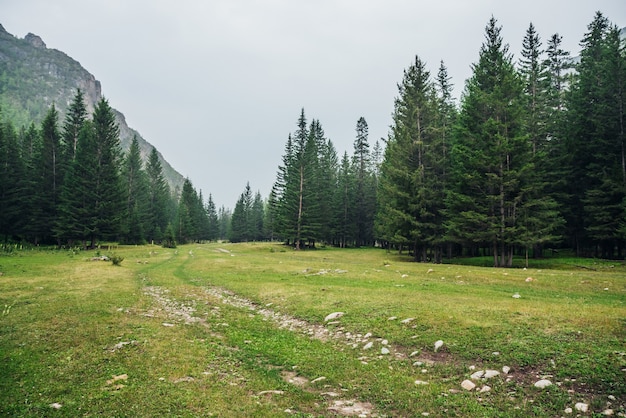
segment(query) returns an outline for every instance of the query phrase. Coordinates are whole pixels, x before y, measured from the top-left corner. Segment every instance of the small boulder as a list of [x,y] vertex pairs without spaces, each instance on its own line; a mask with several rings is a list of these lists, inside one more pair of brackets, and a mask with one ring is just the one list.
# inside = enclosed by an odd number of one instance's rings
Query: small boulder
[[439,348],[441,348],[443,345],[444,344],[442,340],[439,340],[435,342],[434,347],[434,351],[437,352]]
[[344,312],[335,312],[330,314],[325,317],[324,322],[326,322],[337,319],[343,316],[344,314]]
[[372,348],[373,344],[373,341],[372,343],[371,341],[366,344],[365,344],[363,348],[364,350],[368,350],[368,349]]
[[473,390],[476,386],[472,381],[468,380],[464,380],[461,384],[462,388],[469,391]]
[[480,389],[480,393],[485,393],[491,391],[491,387],[486,385],[484,386]]
[[575,404],[575,409],[578,411],[583,412],[587,412],[588,410],[588,404],[580,402]]
[[552,383],[551,381],[546,379],[543,379],[538,381],[533,385],[537,388],[542,389],[547,388],[547,387],[552,385]]
[[502,371],[505,375],[509,373],[511,369],[509,366],[503,366],[502,369]]
[[499,375],[500,373],[499,371],[495,370],[486,370],[484,375],[483,378],[486,379],[492,378]]
[[383,347],[381,350],[381,354],[386,355],[390,353],[389,349],[387,347]]

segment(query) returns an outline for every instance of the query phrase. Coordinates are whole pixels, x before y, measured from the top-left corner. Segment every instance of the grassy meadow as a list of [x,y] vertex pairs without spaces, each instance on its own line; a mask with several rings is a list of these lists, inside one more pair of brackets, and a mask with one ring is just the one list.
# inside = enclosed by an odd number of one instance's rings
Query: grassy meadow
[[[12,251],[0,256],[0,416],[67,416],[154,417],[158,416],[275,417],[359,416],[396,417],[518,417],[595,416],[626,414],[626,267],[623,262],[550,258],[528,268],[501,269],[473,265],[412,263],[407,257],[374,249],[324,249],[296,252],[276,244],[226,244],[185,245],[172,250],[155,246],[119,247],[111,251]],[[91,259],[102,254],[124,257],[120,266]],[[489,379],[469,377],[478,370],[496,370],[500,374]],[[544,378],[553,384],[541,390],[533,385]],[[477,387],[468,391],[461,386],[468,379]],[[344,314],[325,322],[326,315],[338,312]],[[436,351],[435,341],[444,342]]]

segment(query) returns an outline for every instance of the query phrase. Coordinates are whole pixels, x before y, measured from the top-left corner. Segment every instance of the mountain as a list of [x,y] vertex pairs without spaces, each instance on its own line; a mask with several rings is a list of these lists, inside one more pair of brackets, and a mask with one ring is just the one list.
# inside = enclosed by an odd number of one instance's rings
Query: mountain
[[[33,121],[37,126],[45,116],[50,106],[54,103],[60,115],[60,124],[64,119],[66,111],[78,88],[84,92],[87,109],[90,115],[98,101],[102,98],[100,82],[78,62],[57,49],[49,49],[40,37],[31,33],[27,34],[24,39],[20,39],[7,32],[0,23],[0,110],[2,117],[11,120],[16,127],[27,126]],[[153,147],[136,131],[129,127],[123,114],[114,109],[116,118],[120,131],[121,146],[124,151],[129,149],[133,136],[137,137],[140,146],[142,157],[146,160]],[[173,190],[182,188],[184,177],[173,168],[159,152],[164,176]]]

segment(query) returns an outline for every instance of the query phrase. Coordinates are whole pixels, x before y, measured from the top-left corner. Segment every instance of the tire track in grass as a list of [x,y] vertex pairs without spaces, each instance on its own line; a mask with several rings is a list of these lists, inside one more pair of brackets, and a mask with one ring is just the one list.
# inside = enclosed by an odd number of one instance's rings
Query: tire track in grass
[[[352,340],[350,332],[345,334],[341,331],[332,331],[322,325],[312,324],[289,315],[261,306],[226,289],[215,287],[203,287],[204,292],[225,304],[240,309],[245,309],[259,314],[264,318],[274,323],[281,329],[304,334],[311,338],[326,342],[333,340]],[[309,385],[325,378],[321,377],[312,381],[294,372],[285,371],[280,375],[284,381],[300,388],[310,393],[316,393],[329,400],[327,411],[343,416],[376,417],[373,404],[369,402],[363,402],[352,399],[341,399],[339,392],[330,390],[322,391],[314,388]],[[168,295],[169,290],[158,286],[144,287],[144,294],[150,296],[157,302],[158,308],[150,310],[143,315],[150,317],[157,317],[160,310],[171,320],[187,324],[198,324],[210,329],[210,324],[203,318],[194,316],[195,308],[177,301]],[[283,391],[261,391],[257,396],[280,395]],[[174,325],[164,321],[163,326],[171,326]]]

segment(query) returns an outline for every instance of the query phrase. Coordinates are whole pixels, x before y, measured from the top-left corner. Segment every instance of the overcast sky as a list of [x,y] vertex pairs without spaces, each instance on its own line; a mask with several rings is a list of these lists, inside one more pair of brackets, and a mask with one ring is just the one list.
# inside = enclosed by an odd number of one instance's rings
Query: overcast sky
[[418,54],[434,77],[443,59],[455,86],[455,95],[459,97],[484,38],[484,28],[492,15],[498,20],[504,38],[516,60],[529,22],[533,22],[543,42],[556,32],[563,36],[563,48],[577,55],[580,41],[598,9],[617,26],[626,27],[626,0],[528,0],[524,1],[456,0],[422,1],[412,0],[177,0],[0,0],[0,22],[8,32],[22,39],[29,31],[41,37],[47,46],[67,53],[101,81],[103,94],[113,107],[125,114],[128,125],[138,131],[207,198],[210,192],[216,204],[232,208],[247,183],[266,198],[272,186],[288,134],[294,131],[302,107],[308,119],[319,119],[327,137],[332,140],[339,154],[352,153],[356,122],[362,115],[368,123],[370,145],[388,133],[396,90],[405,70]]

